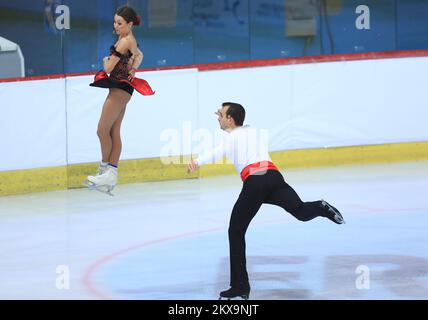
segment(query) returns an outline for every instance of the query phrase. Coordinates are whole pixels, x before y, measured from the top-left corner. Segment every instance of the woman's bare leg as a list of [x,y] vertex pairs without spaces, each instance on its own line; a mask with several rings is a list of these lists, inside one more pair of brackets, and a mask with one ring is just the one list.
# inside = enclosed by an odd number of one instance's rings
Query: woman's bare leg
[[[123,118],[126,106],[132,96],[125,91],[120,89],[112,88],[109,93],[104,104],[101,116],[99,121],[97,133],[100,141],[102,154],[102,161],[109,162],[113,147],[112,129],[115,123],[118,119]],[[111,163],[117,165],[117,159],[116,163]],[[119,127],[120,130],[120,124]]]
[[110,135],[112,139],[112,146],[111,151],[108,162],[116,166],[118,165],[119,160],[122,149],[122,144],[120,132],[121,125],[125,114],[126,108],[127,107],[125,107],[120,114],[118,118],[114,123],[110,132]]

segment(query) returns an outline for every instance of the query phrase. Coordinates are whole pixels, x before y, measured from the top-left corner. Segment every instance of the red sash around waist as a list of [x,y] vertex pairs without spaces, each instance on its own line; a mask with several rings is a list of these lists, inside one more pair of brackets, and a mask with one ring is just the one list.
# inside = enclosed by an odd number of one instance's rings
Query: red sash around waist
[[260,162],[254,163],[247,166],[241,171],[241,177],[242,181],[244,181],[251,175],[260,174],[264,174],[268,170],[272,170],[279,171],[278,169],[272,162],[268,161],[262,161]]

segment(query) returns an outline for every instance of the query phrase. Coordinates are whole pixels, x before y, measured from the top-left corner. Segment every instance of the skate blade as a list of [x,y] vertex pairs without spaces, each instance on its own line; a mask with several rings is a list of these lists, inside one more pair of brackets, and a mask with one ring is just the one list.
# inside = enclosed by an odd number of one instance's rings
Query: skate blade
[[112,189],[109,188],[105,189],[104,188],[106,187],[100,186],[102,187],[97,187],[97,185],[94,189],[100,192],[108,195],[112,197],[115,195],[111,193]]
[[339,215],[335,214],[334,219],[335,219],[337,223],[342,224],[346,224],[345,220]]
[[95,189],[95,187],[96,185],[92,182],[86,179],[83,184],[91,190]]
[[88,180],[85,180],[84,183],[84,185],[88,187],[89,190],[95,190],[113,197],[115,195],[110,192],[114,189],[106,186],[98,186],[92,182]]
[[338,213],[338,210],[334,208],[330,208],[329,211],[333,213],[334,217],[334,220],[339,224],[344,224],[346,223],[343,217],[339,211]]
[[219,300],[248,300],[249,298],[249,296],[245,295],[241,295],[243,296],[232,297],[234,298],[219,297],[218,301]]

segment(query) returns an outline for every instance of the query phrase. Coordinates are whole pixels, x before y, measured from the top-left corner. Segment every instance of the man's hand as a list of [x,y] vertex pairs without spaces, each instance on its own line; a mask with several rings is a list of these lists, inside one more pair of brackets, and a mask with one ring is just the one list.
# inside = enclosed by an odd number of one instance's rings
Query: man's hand
[[197,162],[193,160],[190,160],[192,161],[188,164],[187,168],[187,172],[190,173],[191,173],[199,169],[199,166]]

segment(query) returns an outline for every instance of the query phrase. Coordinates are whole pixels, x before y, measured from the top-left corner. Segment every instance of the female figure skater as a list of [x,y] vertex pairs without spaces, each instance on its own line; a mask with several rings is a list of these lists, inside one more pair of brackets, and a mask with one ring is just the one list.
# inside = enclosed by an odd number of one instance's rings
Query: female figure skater
[[114,188],[117,183],[117,170],[122,147],[120,132],[121,125],[125,112],[127,103],[129,102],[133,93],[134,89],[144,95],[153,95],[154,93],[146,80],[135,78],[135,74],[143,59],[143,54],[139,49],[135,38],[133,34],[133,27],[140,25],[141,19],[131,7],[127,6],[123,6],[118,9],[114,17],[114,31],[118,36],[118,40],[110,49],[110,55],[103,59],[103,70],[97,73],[94,82],[89,86],[108,88],[109,92],[104,104],[98,126],[97,133],[100,141],[102,154],[102,159],[96,176],[88,176],[85,184],[90,188],[96,188],[97,190],[106,192],[111,195],[110,191]]

